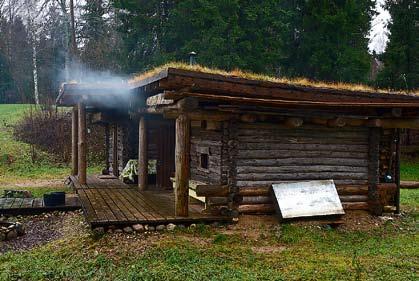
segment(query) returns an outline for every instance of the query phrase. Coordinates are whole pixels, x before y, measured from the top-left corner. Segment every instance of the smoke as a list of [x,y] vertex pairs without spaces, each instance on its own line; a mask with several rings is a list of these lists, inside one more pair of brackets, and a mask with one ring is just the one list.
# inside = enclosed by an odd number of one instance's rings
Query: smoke
[[126,110],[132,106],[134,99],[133,100],[134,95],[132,87],[129,86],[128,81],[129,77],[115,74],[110,71],[97,71],[89,69],[86,65],[73,61],[72,63],[67,65],[62,71],[59,76],[61,84],[60,95],[64,93],[64,94],[57,102],[61,105],[72,105],[74,101],[87,103],[86,105],[98,108],[102,108],[120,110]]
[[103,84],[122,84],[128,82],[128,76],[118,75],[109,71],[102,71],[94,70],[90,69],[87,65],[80,63],[74,59],[68,63],[67,62],[65,68],[61,72],[59,76],[61,83],[70,83]]

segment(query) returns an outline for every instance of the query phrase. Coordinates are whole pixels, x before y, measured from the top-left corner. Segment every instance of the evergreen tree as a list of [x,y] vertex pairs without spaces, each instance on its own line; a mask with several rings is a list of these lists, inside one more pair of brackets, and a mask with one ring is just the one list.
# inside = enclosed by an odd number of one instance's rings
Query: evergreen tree
[[390,12],[392,19],[389,27],[390,33],[389,43],[382,57],[384,68],[378,75],[377,80],[378,85],[395,89],[417,89],[419,86],[419,27],[418,16],[419,8],[417,0],[392,0],[386,2],[386,7]]
[[283,2],[284,7],[294,13],[290,22],[291,28],[286,41],[287,45],[288,56],[282,61],[286,75],[292,76],[302,76],[314,79],[332,81],[362,82],[366,80],[369,69],[370,59],[368,52],[368,41],[366,37],[370,28],[370,22],[372,13],[373,1],[369,0],[356,1],[352,0],[292,0]]
[[287,28],[285,21],[287,15],[276,0],[253,1],[249,0],[204,0],[164,1],[160,0],[144,1],[120,1],[114,3],[120,10],[119,16],[123,24],[121,30],[124,35],[126,55],[129,59],[127,71],[139,71],[171,60],[184,61],[188,59],[188,54],[192,51],[198,52],[198,62],[205,65],[227,69],[241,68],[242,69],[273,74],[278,68],[282,58],[283,34]]

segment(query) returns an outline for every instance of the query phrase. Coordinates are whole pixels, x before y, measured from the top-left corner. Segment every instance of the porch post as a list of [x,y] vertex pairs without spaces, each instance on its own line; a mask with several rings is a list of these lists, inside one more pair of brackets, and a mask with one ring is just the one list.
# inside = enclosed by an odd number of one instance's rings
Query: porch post
[[72,173],[70,173],[74,176],[78,175],[78,110],[77,106],[74,106],[72,110],[72,150],[71,154],[72,162]]
[[112,172],[115,177],[119,177],[119,173],[118,154],[118,125],[115,123],[113,127],[113,131],[112,156],[113,159],[112,164]]
[[138,161],[138,186],[140,190],[147,190],[148,166],[147,143],[147,126],[146,121],[144,116],[141,116],[139,122],[139,138]]
[[78,176],[80,184],[86,184],[86,180],[87,176],[86,171],[87,167],[86,158],[86,111],[85,106],[83,103],[79,103],[78,108],[78,121],[79,125],[78,132]]
[[189,172],[190,165],[189,161],[190,139],[190,121],[187,115],[183,113],[178,116],[176,120],[176,137],[175,156],[176,158],[175,163],[176,167],[175,176],[175,215],[177,216],[188,217],[189,183]]

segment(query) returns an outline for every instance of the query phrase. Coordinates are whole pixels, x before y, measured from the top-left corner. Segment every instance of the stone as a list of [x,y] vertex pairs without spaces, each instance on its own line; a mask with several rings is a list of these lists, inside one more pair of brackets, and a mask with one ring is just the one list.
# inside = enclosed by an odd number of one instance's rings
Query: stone
[[157,229],[153,226],[148,226],[148,230],[150,231],[154,231]]
[[174,231],[176,227],[176,225],[172,223],[171,223],[167,225],[167,230],[170,231]]
[[133,228],[135,232],[143,232],[145,229],[143,225],[139,224],[136,224],[131,227]]
[[8,232],[6,238],[7,236],[7,240],[13,239],[17,237],[17,233],[16,230],[12,230]]
[[128,227],[124,227],[123,230],[125,233],[132,233],[133,231],[133,229],[131,227],[127,226]]
[[0,232],[0,241],[2,241],[6,240],[6,233],[2,232]]
[[118,228],[119,229],[115,229],[114,232],[117,233],[123,233],[123,230]]
[[102,235],[106,232],[105,231],[104,227],[97,227],[93,230],[94,234],[98,235]]
[[25,228],[23,224],[18,222],[16,223],[15,224],[15,228],[17,232],[17,235],[20,236],[24,235],[25,233]]
[[107,233],[111,234],[115,231],[113,229],[109,228],[107,229]]
[[216,228],[220,227],[220,223],[218,222],[214,222],[210,225],[212,225],[212,227]]
[[196,228],[196,224],[192,224],[188,227],[191,228]]
[[158,225],[156,228],[157,231],[161,231],[165,230],[166,226],[165,228],[165,225]]
[[184,224],[180,224],[176,226],[176,228],[183,229],[185,229],[186,228]]

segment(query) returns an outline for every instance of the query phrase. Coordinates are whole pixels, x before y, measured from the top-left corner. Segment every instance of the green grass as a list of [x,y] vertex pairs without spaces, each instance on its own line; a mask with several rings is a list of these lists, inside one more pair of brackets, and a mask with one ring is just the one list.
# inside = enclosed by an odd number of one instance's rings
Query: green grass
[[[34,164],[32,161],[30,145],[19,141],[15,140],[12,133],[13,129],[12,126],[30,110],[31,105],[0,104],[0,185],[26,180],[50,179],[63,178],[71,172],[68,164],[58,163],[53,156],[45,152],[39,150],[35,150],[37,156]],[[100,168],[98,167],[89,167],[89,172],[99,173]]]
[[401,178],[402,180],[411,181],[419,181],[419,159],[413,159],[415,160],[409,159],[402,159],[401,168]]
[[[217,229],[200,226],[193,230],[188,229],[156,238],[148,237],[128,241],[107,235],[97,239],[86,233],[79,234],[21,253],[7,253],[0,257],[0,280],[234,280],[415,280],[418,274],[419,254],[419,245],[417,223],[413,215],[409,214],[396,221],[391,221],[375,229],[364,231],[345,231],[332,229],[284,224],[275,228],[262,230],[260,238],[249,238],[242,233],[230,234],[222,233]],[[148,245],[145,251],[140,250],[144,245]],[[269,247],[270,251],[257,251]]]

